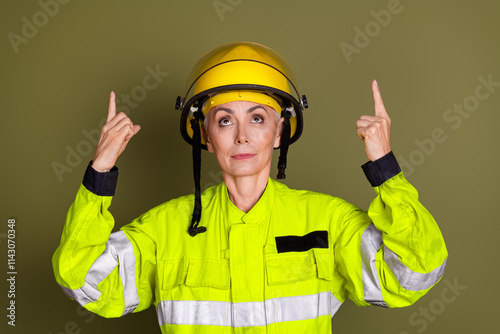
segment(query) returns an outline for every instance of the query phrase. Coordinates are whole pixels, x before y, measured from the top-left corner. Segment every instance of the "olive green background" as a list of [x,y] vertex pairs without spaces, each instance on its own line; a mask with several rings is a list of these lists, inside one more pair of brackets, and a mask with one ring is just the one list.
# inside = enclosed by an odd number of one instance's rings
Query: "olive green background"
[[[376,23],[373,13],[389,9],[391,1],[265,1],[261,0],[151,1],[74,1],[60,5],[57,13],[16,51],[7,34],[22,35],[23,16],[30,22],[43,19],[38,1],[2,0],[0,10],[0,41],[1,167],[0,256],[4,278],[7,273],[7,219],[16,218],[16,257],[18,274],[16,284],[16,328],[7,325],[7,286],[5,278],[0,285],[1,333],[160,333],[154,309],[117,319],[106,319],[86,313],[62,293],[53,276],[51,257],[58,244],[67,211],[72,202],[95,148],[81,132],[99,129],[99,121],[106,116],[109,92],[114,89],[118,97],[138,91],[149,66],[169,73],[128,115],[142,127],[117,162],[121,174],[112,207],[117,229],[145,211],[165,201],[193,191],[191,149],[180,137],[178,112],[174,108],[176,96],[182,94],[189,69],[204,53],[224,43],[241,40],[261,43],[279,52],[295,71],[301,94],[307,94],[310,107],[304,112],[305,128],[301,139],[290,147],[286,184],[294,188],[315,190],[338,196],[366,209],[375,195],[359,166],[367,161],[362,142],[357,138],[355,121],[362,115],[374,113],[370,81],[377,78],[391,122],[392,149],[400,161],[413,161],[412,167],[403,166],[410,182],[418,188],[421,201],[435,217],[443,233],[450,253],[444,279],[416,304],[403,309],[359,308],[348,300],[333,318],[333,333],[382,333],[386,334],[495,332],[498,327],[498,199],[498,162],[500,87],[496,88],[459,124],[445,120],[446,110],[471,99],[482,77],[500,81],[499,3],[495,1],[458,1],[402,0],[385,28]],[[214,157],[204,151],[202,185],[208,186],[222,181]],[[372,38],[347,60],[340,47],[342,41],[355,47],[356,30],[369,27]],[[73,157],[71,170],[57,177],[53,164],[67,165],[68,148],[77,151],[81,161]],[[431,148],[432,132],[439,127],[445,135]],[[465,287],[456,295],[448,289],[445,280]],[[226,4],[225,12],[218,13],[214,4]],[[427,142],[427,155],[417,142]],[[276,174],[273,161],[272,177]]]

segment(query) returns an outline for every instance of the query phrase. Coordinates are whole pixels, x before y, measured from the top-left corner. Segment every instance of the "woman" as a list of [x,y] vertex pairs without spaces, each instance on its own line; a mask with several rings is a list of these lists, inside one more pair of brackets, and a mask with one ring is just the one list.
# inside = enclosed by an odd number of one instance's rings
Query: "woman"
[[[308,106],[304,95],[300,97],[293,75],[285,61],[274,51],[258,44],[241,42],[227,44],[213,50],[201,58],[191,73],[185,97],[178,99],[176,107],[182,110],[181,134],[193,147],[194,170],[196,193],[166,202],[148,211],[117,232],[111,233],[114,223],[108,210],[117,181],[116,159],[140,128],[123,113],[116,115],[115,96],[111,93],[107,122],[103,129],[96,153],[88,168],[75,200],[69,211],[60,246],[54,255],[53,263],[56,279],[65,293],[89,310],[106,317],[116,317],[143,310],[154,303],[162,333],[330,333],[332,317],[347,297],[360,306],[402,307],[412,304],[440,280],[445,267],[447,251],[439,228],[430,214],[418,201],[418,193],[405,179],[391,151],[389,140],[390,119],[385,110],[377,83],[372,81],[375,116],[362,116],[357,122],[357,133],[364,143],[369,162],[362,166],[377,195],[366,212],[336,197],[309,191],[291,189],[269,177],[273,149],[280,147],[279,177],[283,179],[288,145],[299,138],[302,130],[302,109]],[[200,148],[214,153],[221,168],[224,181],[200,193]]]

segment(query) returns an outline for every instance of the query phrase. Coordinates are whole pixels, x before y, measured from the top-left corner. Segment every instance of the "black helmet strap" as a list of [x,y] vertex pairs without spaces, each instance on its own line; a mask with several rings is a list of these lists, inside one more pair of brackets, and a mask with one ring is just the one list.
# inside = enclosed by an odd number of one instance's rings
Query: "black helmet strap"
[[[194,113],[194,119],[189,120],[193,131],[192,143],[193,173],[195,185],[195,193],[193,213],[191,223],[188,229],[188,233],[193,237],[200,233],[206,232],[206,227],[202,226],[199,226],[202,211],[200,178],[201,170],[201,136],[199,123],[201,110],[199,108],[198,101],[193,105]],[[287,155],[290,138],[290,123],[291,113],[284,106],[281,115],[284,119],[280,145],[280,154],[278,164],[278,172],[277,179],[283,179],[286,177],[285,172],[287,161]]]
[[281,117],[284,117],[284,122],[281,137],[280,150],[280,154],[278,164],[278,170],[277,179],[285,179],[286,175],[285,174],[285,170],[287,162],[287,154],[289,145],[291,128],[290,130],[290,121],[291,113],[284,106],[282,109]]
[[192,130],[193,130],[192,152],[193,164],[193,172],[195,184],[195,196],[193,213],[191,223],[188,229],[188,233],[193,237],[200,233],[206,232],[206,227],[202,226],[198,226],[201,219],[202,206],[201,201],[201,189],[200,185],[201,163],[201,138],[199,120],[201,111],[199,107],[197,102],[193,105],[194,113],[194,119],[190,120]]

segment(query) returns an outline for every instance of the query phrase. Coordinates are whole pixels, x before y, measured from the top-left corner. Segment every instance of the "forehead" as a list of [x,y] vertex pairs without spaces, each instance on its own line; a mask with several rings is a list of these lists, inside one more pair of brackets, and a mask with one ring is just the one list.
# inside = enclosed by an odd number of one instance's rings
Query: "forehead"
[[264,110],[268,113],[275,110],[269,106],[249,101],[232,101],[228,102],[214,106],[208,111],[206,117],[211,117],[218,113],[218,112],[223,111],[229,113],[236,113],[241,112],[250,113],[257,110]]

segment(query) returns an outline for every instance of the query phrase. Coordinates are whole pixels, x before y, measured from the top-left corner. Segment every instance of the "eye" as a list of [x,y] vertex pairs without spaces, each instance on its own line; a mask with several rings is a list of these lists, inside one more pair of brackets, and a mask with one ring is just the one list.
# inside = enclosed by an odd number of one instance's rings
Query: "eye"
[[262,116],[258,114],[254,114],[252,118],[252,122],[257,123],[262,123],[264,120],[263,116]]
[[231,122],[229,118],[225,117],[224,117],[220,119],[218,123],[221,126],[225,126],[231,124]]

